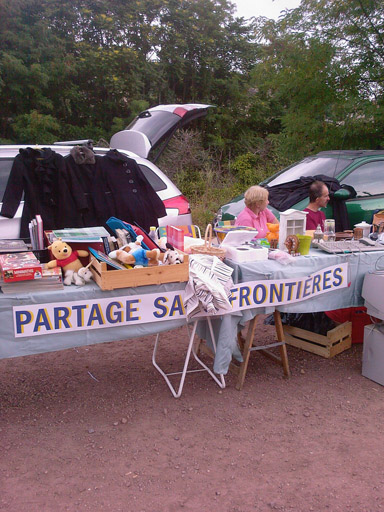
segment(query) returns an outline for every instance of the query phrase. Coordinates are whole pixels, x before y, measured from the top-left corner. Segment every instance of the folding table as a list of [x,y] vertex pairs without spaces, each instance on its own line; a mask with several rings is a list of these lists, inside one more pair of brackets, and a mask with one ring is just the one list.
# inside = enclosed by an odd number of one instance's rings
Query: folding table
[[[123,288],[110,291],[103,291],[92,281],[84,287],[66,286],[61,290],[33,292],[14,294],[6,294],[0,293],[0,323],[1,327],[0,342],[0,358],[8,358],[60,350],[99,343],[125,340],[155,334],[156,338],[152,359],[153,364],[165,380],[175,398],[181,395],[187,373],[198,371],[206,371],[222,389],[226,386],[223,374],[218,377],[199,358],[194,347],[194,341],[198,320],[193,321],[189,326],[185,318],[171,320],[144,322],[128,325],[92,329],[76,330],[33,336],[16,338],[14,334],[13,311],[13,306],[40,305],[48,304],[69,305],[80,301],[108,299],[123,302],[133,296],[143,296],[147,294],[181,291],[185,288],[185,283],[170,283],[162,285],[143,286],[136,288]],[[188,344],[183,367],[180,373],[181,379],[177,391],[173,386],[168,378],[170,374],[165,373],[156,361],[156,357],[159,347],[160,334],[187,325],[188,331]],[[187,370],[192,355],[202,368],[198,370]],[[210,318],[208,324],[212,330]],[[177,351],[182,348],[178,344]]]

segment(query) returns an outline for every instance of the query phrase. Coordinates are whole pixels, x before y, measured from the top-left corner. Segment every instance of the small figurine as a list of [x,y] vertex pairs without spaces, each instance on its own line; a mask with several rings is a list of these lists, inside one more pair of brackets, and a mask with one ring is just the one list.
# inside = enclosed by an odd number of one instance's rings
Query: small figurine
[[289,254],[293,255],[297,254],[297,252],[299,245],[299,238],[295,235],[288,235],[285,241],[285,245],[287,249]]

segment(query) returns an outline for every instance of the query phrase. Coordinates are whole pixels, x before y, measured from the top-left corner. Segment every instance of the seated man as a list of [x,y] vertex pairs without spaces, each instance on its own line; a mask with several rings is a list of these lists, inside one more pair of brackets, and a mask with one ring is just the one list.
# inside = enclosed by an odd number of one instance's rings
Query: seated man
[[323,232],[324,228],[325,214],[320,209],[326,206],[330,199],[328,187],[321,181],[314,181],[309,188],[309,205],[302,211],[307,212],[306,225],[306,230],[316,230],[317,226],[320,225]]

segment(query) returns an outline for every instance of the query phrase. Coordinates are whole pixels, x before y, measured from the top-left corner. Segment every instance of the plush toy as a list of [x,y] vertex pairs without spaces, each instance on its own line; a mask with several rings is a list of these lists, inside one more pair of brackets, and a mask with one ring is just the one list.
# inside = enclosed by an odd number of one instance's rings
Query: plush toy
[[141,243],[143,238],[140,234],[135,241],[128,244],[115,251],[109,252],[109,258],[116,259],[122,263],[132,265],[136,267],[146,267],[152,265],[158,265],[160,253],[160,249],[147,250],[141,247]]
[[279,233],[279,224],[277,223],[267,223],[267,227],[269,231],[266,235],[267,240],[269,241],[271,249],[272,248],[276,248],[278,243]]
[[176,250],[169,244],[167,243],[166,245],[167,249],[165,253],[162,256],[162,261],[164,265],[180,264],[183,263],[184,259],[184,255]]
[[92,274],[88,268],[83,266],[79,258],[80,257],[86,257],[89,255],[88,251],[82,250],[74,250],[66,243],[59,239],[50,244],[49,248],[55,258],[47,263],[47,268],[62,267],[64,274],[64,285],[71,285],[73,281],[76,286],[81,286],[90,281],[92,277]]

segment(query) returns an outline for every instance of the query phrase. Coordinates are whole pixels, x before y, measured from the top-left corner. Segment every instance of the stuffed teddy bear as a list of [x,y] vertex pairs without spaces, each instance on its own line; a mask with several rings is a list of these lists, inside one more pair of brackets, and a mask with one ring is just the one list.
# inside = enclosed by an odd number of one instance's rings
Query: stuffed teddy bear
[[80,257],[86,257],[89,255],[88,251],[82,250],[74,250],[66,243],[59,239],[50,244],[49,248],[55,258],[47,263],[47,268],[53,268],[58,266],[62,268],[64,273],[64,285],[71,285],[73,281],[76,286],[81,286],[90,281],[92,277],[92,274],[88,268],[83,266],[79,258]]
[[271,248],[277,248],[278,241],[279,235],[279,223],[267,223],[268,232],[266,235],[266,237],[269,243]]
[[160,249],[147,250],[141,247],[141,243],[143,239],[142,235],[139,235],[135,241],[128,244],[115,251],[112,251],[108,256],[113,259],[116,259],[122,263],[132,265],[136,267],[146,267],[152,265],[157,265],[159,260],[160,253]]

